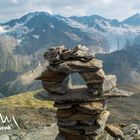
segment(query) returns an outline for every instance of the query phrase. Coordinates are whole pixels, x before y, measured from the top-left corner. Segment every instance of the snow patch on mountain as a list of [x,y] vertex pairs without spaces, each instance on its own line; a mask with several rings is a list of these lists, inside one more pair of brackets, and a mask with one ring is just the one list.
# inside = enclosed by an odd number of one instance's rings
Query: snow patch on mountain
[[50,27],[54,29],[55,27],[55,26],[51,24]]
[[78,41],[82,40],[81,39],[80,37],[75,34],[70,33],[68,32],[64,32],[67,36],[73,40]]
[[1,25],[0,27],[0,34],[2,34],[6,32],[6,31]]
[[40,36],[38,35],[32,35],[34,38],[39,39]]

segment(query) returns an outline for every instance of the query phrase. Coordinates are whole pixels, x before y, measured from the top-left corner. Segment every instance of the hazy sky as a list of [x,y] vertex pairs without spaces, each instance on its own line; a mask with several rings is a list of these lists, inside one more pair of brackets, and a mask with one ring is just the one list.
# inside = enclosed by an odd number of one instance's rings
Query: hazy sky
[[0,22],[3,22],[8,20],[14,18],[20,17],[30,12],[37,11],[45,11],[54,14],[60,14],[64,16],[69,16],[78,15],[76,16],[90,15],[97,14],[103,16],[107,18],[116,18],[120,20],[124,19],[127,17],[140,12],[140,0],[0,0]]

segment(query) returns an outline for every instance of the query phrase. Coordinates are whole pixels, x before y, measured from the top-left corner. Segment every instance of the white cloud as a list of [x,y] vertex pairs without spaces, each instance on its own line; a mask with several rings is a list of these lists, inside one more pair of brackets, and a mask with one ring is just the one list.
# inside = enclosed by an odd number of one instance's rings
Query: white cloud
[[30,12],[37,11],[47,11],[50,13],[56,14],[60,14],[64,16],[71,16],[75,15],[80,16],[87,15],[98,14],[105,17],[110,18],[114,18],[123,19],[136,13],[136,12],[140,12],[140,1],[136,0],[90,0],[44,0],[0,0],[0,20],[9,20],[9,18],[14,18],[19,17]]
[[18,0],[12,0],[10,1],[14,3],[14,4],[18,4]]

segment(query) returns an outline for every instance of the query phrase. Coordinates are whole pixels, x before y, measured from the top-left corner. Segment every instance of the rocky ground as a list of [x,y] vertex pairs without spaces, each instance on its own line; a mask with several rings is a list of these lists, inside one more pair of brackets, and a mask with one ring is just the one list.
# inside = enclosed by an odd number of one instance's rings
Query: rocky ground
[[[56,110],[49,107],[50,108],[45,108],[44,105],[48,106],[48,102],[40,101],[42,102],[34,101],[33,96],[26,96],[30,94],[29,93],[27,94],[17,95],[10,98],[11,99],[7,98],[4,100],[0,100],[0,113],[6,116],[6,115],[11,116],[11,115],[15,116],[15,118],[20,127],[20,129],[15,128],[9,131],[4,131],[0,130],[0,140],[55,140],[55,138],[58,132],[58,127],[57,129],[55,115]],[[139,111],[140,101],[139,103],[140,96],[139,92],[135,94],[129,98],[123,99],[121,98],[112,100],[108,100],[107,105],[108,103],[108,109],[111,113],[112,114],[109,118],[108,123],[111,123],[120,124],[121,128],[123,131],[125,135],[125,140],[140,140],[140,109]],[[114,139],[110,136],[109,135],[109,140],[113,140]],[[29,104],[29,101],[25,98],[27,98],[31,101]],[[25,105],[26,102],[26,107]]]

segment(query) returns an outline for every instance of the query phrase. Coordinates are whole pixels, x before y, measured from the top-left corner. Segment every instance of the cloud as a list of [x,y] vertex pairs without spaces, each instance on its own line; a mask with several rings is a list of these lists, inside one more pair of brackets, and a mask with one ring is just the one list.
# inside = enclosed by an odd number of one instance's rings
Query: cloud
[[14,4],[18,4],[18,0],[12,0],[10,1],[14,3]]
[[0,0],[0,21],[9,20],[9,18],[16,18],[24,15],[30,12],[37,11],[48,11],[54,14],[59,14],[65,16],[71,16],[75,15],[80,16],[87,15],[98,14],[105,17],[110,18],[114,18],[123,19],[127,17],[136,13],[136,12],[140,12],[140,2],[137,0],[112,0],[74,0],[76,1],[72,0]]

